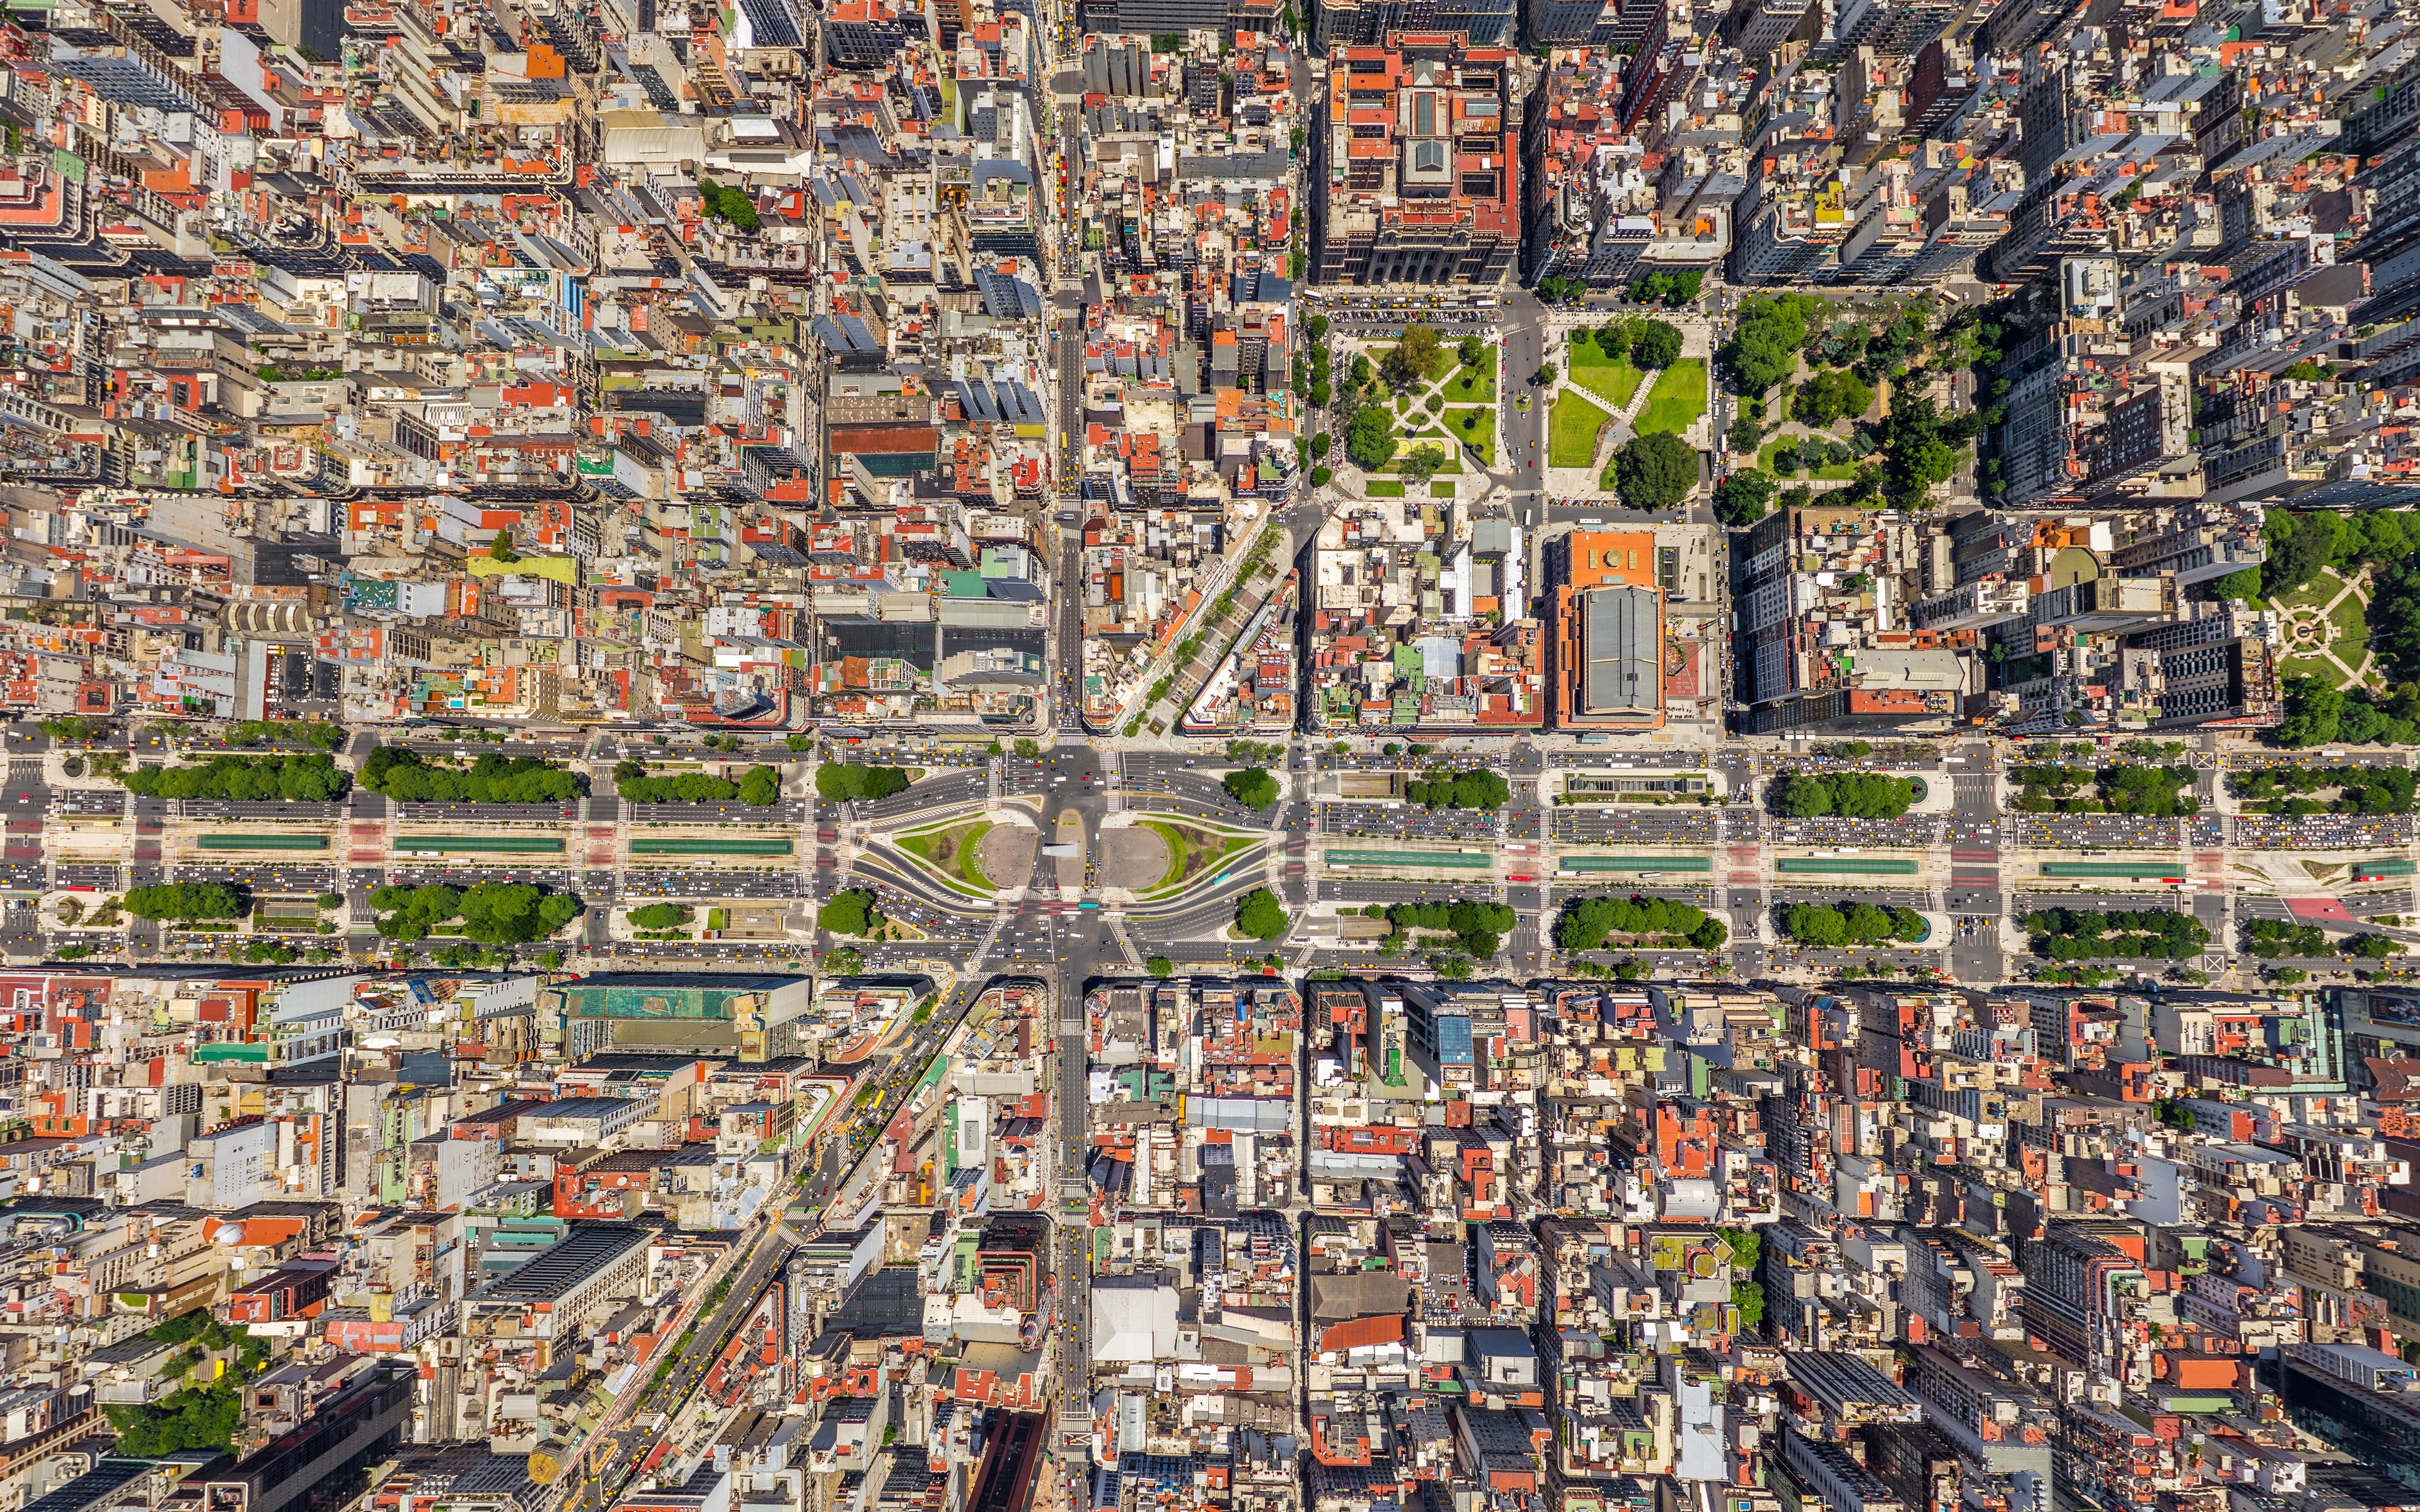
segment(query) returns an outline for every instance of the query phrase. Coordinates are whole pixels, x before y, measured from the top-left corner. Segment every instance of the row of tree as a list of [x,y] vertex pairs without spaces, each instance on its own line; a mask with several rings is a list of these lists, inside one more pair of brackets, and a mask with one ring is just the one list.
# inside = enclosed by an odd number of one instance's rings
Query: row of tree
[[1556,945],[1566,951],[1580,952],[1605,949],[1612,936],[1619,935],[1633,943],[1651,943],[1672,949],[1719,949],[1728,939],[1727,926],[1688,903],[1651,896],[1614,897],[1606,896],[1568,901],[1553,933]]
[[221,737],[224,744],[231,747],[245,748],[265,744],[306,744],[332,752],[341,748],[347,736],[339,726],[320,721],[239,720],[227,726]]
[[138,767],[119,777],[127,791],[147,797],[209,800],[332,802],[345,795],[352,781],[326,753],[254,756],[220,755],[194,766]]
[[1403,903],[1388,907],[1373,904],[1365,912],[1373,917],[1385,917],[1400,936],[1415,930],[1451,933],[1460,950],[1481,961],[1491,960],[1500,949],[1502,936],[1510,933],[1517,924],[1517,914],[1508,905],[1465,900],[1449,903]]
[[2245,925],[2245,952],[2261,959],[2325,957],[2333,953],[2328,948],[2326,933],[2318,926],[2257,918]]
[[[2404,766],[2341,765],[2327,767],[2293,767],[2236,774],[2229,779],[2229,790],[2238,797],[2252,801],[2268,800],[2268,810],[2300,815],[2319,811],[2348,814],[2389,814],[2410,812],[2420,775]],[[2314,803],[2300,795],[2335,789],[2339,796],[2332,803]],[[2291,795],[2282,805],[2275,801],[2283,795]]]
[[2406,952],[2406,946],[2375,932],[2357,932],[2331,946],[2324,931],[2317,926],[2265,919],[2252,921],[2245,929],[2245,951],[2260,959],[2303,959],[2339,956],[2382,961]]
[[815,780],[818,796],[827,801],[874,800],[891,796],[910,785],[907,771],[899,767],[873,766],[828,761],[817,767]]
[[136,917],[156,920],[232,919],[243,918],[250,910],[239,890],[222,884],[188,882],[132,887],[120,899],[124,911]]
[[[2095,769],[2061,764],[2036,764],[2017,768],[2010,774],[2019,786],[2009,805],[2020,812],[2117,813],[2151,817],[2192,816],[2199,811],[2198,800],[2190,793],[2195,779],[2191,767],[2116,764]],[[2078,790],[2090,783],[2098,796],[2083,796]]]
[[1915,788],[1910,779],[1869,774],[1790,772],[1771,783],[1768,795],[1771,810],[1786,817],[1895,818],[1904,814],[1915,800]]
[[2057,963],[2107,958],[2188,961],[2199,955],[2210,941],[2210,931],[2191,915],[2169,909],[2100,911],[2058,907],[2030,913],[2024,921],[2034,954]]
[[508,758],[497,752],[483,753],[467,769],[429,764],[415,750],[382,746],[370,753],[361,771],[361,785],[398,802],[557,803],[575,800],[587,791],[586,778],[534,757]]
[[1883,907],[1869,903],[1846,902],[1837,906],[1822,903],[1791,905],[1778,910],[1778,923],[1784,936],[1813,948],[1884,947],[1896,942],[1920,942],[1928,936],[1929,927],[1914,909]]
[[411,887],[389,886],[372,891],[370,903],[381,912],[375,928],[381,937],[411,943],[434,935],[455,935],[487,944],[520,944],[549,936],[585,911],[579,896],[528,884],[481,883],[463,890],[438,884]]
[[[1641,303],[1660,302],[1674,308],[1693,303],[1702,289],[1703,270],[1696,269],[1654,271],[1634,277],[1626,288],[1629,299]],[[1550,303],[1574,302],[1584,299],[1590,290],[1585,279],[1552,273],[1539,280],[1535,287],[1539,298]]]
[[755,807],[769,807],[780,800],[780,772],[768,765],[754,765],[737,782],[702,772],[650,776],[643,763],[624,760],[615,766],[616,794],[627,802],[718,802],[734,800]]
[[1435,774],[1426,779],[1408,780],[1405,791],[1407,802],[1433,810],[1451,808],[1492,810],[1501,807],[1510,799],[1509,782],[1500,773],[1482,768],[1462,772]]

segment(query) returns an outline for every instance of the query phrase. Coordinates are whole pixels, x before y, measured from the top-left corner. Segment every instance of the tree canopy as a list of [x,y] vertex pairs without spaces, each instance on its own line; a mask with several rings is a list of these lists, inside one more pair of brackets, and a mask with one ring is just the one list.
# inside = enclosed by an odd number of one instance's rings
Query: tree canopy
[[1416,323],[1406,328],[1394,346],[1382,355],[1380,367],[1388,380],[1400,387],[1434,379],[1445,371],[1450,361],[1437,330],[1423,324]]
[[1670,366],[1679,358],[1682,345],[1682,333],[1677,327],[1660,320],[1648,319],[1637,322],[1630,328],[1630,354],[1633,364],[1642,369],[1659,369]]
[[1914,801],[1914,785],[1908,779],[1856,773],[1822,774],[1794,772],[1783,775],[1770,786],[1769,798],[1773,811],[1790,817],[1813,817],[1830,815],[1855,818],[1894,818],[1903,814]]
[[1345,447],[1347,455],[1363,471],[1377,471],[1392,460],[1398,445],[1389,410],[1381,406],[1366,405],[1355,411],[1347,426]]
[[2420,744],[2420,686],[2406,682],[2387,690],[2362,688],[2348,692],[2318,678],[2295,677],[2286,682],[2284,717],[2271,736],[2277,744],[2291,747],[2377,744],[2402,746]]
[[2374,581],[2368,614],[2372,648],[2391,674],[2400,680],[2420,679],[2420,570],[2408,559]]
[[835,934],[863,936],[877,932],[885,920],[877,909],[876,893],[865,889],[845,889],[835,893],[817,912],[817,928]]
[[643,764],[628,760],[616,764],[614,776],[617,795],[627,802],[700,802],[737,800],[752,806],[767,807],[778,801],[780,795],[780,774],[768,764],[752,767],[738,782],[700,772],[649,777]]
[[238,1378],[230,1377],[208,1385],[183,1387],[148,1405],[109,1406],[105,1412],[119,1434],[114,1452],[148,1460],[186,1450],[223,1449],[229,1445],[243,1418],[243,1393]]
[[902,768],[828,762],[819,765],[816,771],[816,790],[819,796],[828,801],[873,800],[887,797],[905,790],[908,785],[908,773]]
[[2345,526],[2338,516],[2323,511],[2296,515],[2284,510],[2271,510],[2265,516],[2266,556],[2259,569],[2263,595],[2272,598],[2290,594],[2312,580],[2338,553]]
[[1451,932],[1460,949],[1481,961],[1494,958],[1500,948],[1501,938],[1517,925],[1517,914],[1508,905],[1463,900],[1450,903],[1400,903],[1385,911],[1389,923],[1399,932],[1417,929]]
[[1904,387],[1894,391],[1890,406],[1875,434],[1885,457],[1882,480],[1885,498],[1896,508],[1920,507],[1932,486],[1947,481],[1955,475],[1959,449],[1983,427],[1980,411],[1969,410],[1945,419],[1931,398]]
[[753,233],[760,229],[761,224],[759,213],[752,197],[742,190],[718,185],[713,179],[701,177],[699,187],[705,208],[709,216],[725,222],[741,233]]
[[1276,803],[1280,795],[1279,783],[1269,772],[1260,767],[1246,767],[1229,772],[1222,777],[1222,787],[1238,803],[1255,810],[1266,810]]
[[1406,801],[1431,809],[1461,809],[1496,810],[1510,799],[1509,783],[1501,774],[1482,768],[1458,773],[1438,773],[1427,779],[1416,779],[1406,783]]
[[528,884],[481,883],[461,890],[436,884],[411,887],[390,886],[374,890],[369,902],[382,912],[375,926],[380,936],[409,943],[440,934],[459,936],[488,944],[525,943],[550,935],[584,912],[584,905],[575,894],[556,892]]
[[1827,427],[1841,419],[1860,417],[1872,404],[1875,391],[1852,372],[1842,369],[1826,369],[1814,373],[1793,392],[1792,415],[1807,425],[1818,428]]
[[271,800],[330,802],[343,796],[352,780],[323,752],[253,757],[222,754],[198,766],[141,767],[126,772],[120,779],[128,791],[142,796],[243,801]]
[[1718,354],[1722,365],[1731,376],[1738,393],[1757,395],[1792,375],[1799,351],[1808,344],[1810,329],[1819,331],[1830,309],[1824,300],[1809,295],[1752,296],[1739,306],[1731,335]]
[[1753,523],[1766,513],[1776,490],[1775,479],[1752,468],[1730,473],[1717,487],[1714,500],[1714,511],[1723,523],[1736,527],[1743,527]]
[[1615,455],[1617,486],[1625,505],[1648,511],[1673,507],[1687,498],[1698,484],[1699,454],[1677,435],[1659,432],[1633,437]]
[[1560,949],[1576,952],[1605,949],[1610,936],[1619,934],[1636,941],[1655,941],[1668,948],[1719,949],[1727,938],[1727,926],[1693,904],[1659,897],[1635,896],[1626,898],[1602,897],[1569,900],[1554,931],[1554,941]]
[[1244,934],[1266,942],[1281,939],[1292,928],[1292,920],[1278,898],[1267,887],[1258,887],[1244,895],[1237,904],[1236,927]]
[[2053,908],[2027,915],[2024,921],[2033,954],[2055,962],[2112,958],[2188,960],[2199,955],[2211,937],[2208,930],[2195,917],[2173,910],[2108,911]]
[[381,747],[371,752],[360,772],[362,786],[397,802],[538,803],[573,801],[586,792],[586,778],[532,757],[508,758],[497,752],[483,753],[467,769],[431,764],[408,748]]
[[1630,299],[1641,302],[1662,302],[1676,306],[1685,304],[1698,298],[1703,280],[1703,270],[1699,268],[1645,273],[1633,279],[1628,291]]
[[1779,925],[1786,937],[1818,949],[1887,945],[1895,941],[1916,942],[1924,939],[1930,931],[1915,909],[1886,908],[1868,903],[1845,902],[1837,906],[1820,903],[1792,905],[1779,909]]
[[232,887],[217,883],[177,883],[130,888],[121,898],[121,906],[127,913],[148,919],[230,919],[242,918],[248,911],[242,897]]

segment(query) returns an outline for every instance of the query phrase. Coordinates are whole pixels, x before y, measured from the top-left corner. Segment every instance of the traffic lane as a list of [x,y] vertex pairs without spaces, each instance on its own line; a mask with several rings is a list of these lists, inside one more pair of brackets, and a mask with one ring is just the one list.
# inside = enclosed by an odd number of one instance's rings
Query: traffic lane
[[703,876],[662,869],[646,869],[624,872],[622,891],[629,896],[710,900],[781,900],[805,896],[806,885],[798,872],[727,873]]

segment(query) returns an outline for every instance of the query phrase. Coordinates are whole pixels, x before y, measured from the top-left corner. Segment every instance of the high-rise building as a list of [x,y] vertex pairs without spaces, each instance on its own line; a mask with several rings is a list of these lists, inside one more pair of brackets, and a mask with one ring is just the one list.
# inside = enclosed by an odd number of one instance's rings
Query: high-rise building
[[1517,0],[1328,0],[1319,6],[1314,26],[1314,44],[1324,51],[1342,46],[1380,46],[1391,33],[1458,32],[1473,46],[1512,46],[1519,14]]
[[346,31],[344,0],[262,0],[259,10],[262,27],[279,44],[303,49],[330,60],[340,55]]
[[1806,27],[1819,25],[1823,10],[1810,0],[1745,0],[1731,11],[1725,25],[1734,43],[1750,60],[1761,60]]
[[1313,278],[1319,284],[1500,284],[1512,272],[1520,244],[1517,150],[1521,107],[1512,88],[1513,54],[1507,49],[1479,46],[1455,32],[1390,33],[1383,46],[1338,48],[1331,59],[1327,185],[1316,201]]
[[1666,0],[1528,0],[1523,16],[1524,45],[1609,48],[1625,54],[1636,49],[1652,12],[1661,12]]

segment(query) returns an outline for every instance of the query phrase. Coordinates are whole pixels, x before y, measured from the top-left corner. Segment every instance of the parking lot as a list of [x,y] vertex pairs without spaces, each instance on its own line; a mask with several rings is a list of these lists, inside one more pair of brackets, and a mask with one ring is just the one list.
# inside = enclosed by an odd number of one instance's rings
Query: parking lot
[[1478,810],[1427,809],[1410,805],[1395,806],[1373,803],[1323,802],[1317,805],[1318,831],[1323,838],[1369,838],[1495,842],[1500,837],[1497,812]]
[[804,888],[797,872],[748,872],[719,869],[704,872],[687,869],[663,868],[659,869],[636,869],[621,873],[621,889],[624,896],[674,899],[787,899],[800,896]]
[[336,870],[327,867],[256,865],[209,866],[205,865],[180,865],[176,872],[179,882],[212,882],[269,892],[318,892],[335,889],[340,886]]
[[2410,844],[2413,837],[2415,820],[2410,815],[2313,815],[2299,819],[2259,815],[2241,815],[2228,818],[2235,847],[2256,849],[2342,849]]
[[2184,843],[2185,828],[2181,819],[2102,814],[2019,815],[2019,840],[2026,846],[2054,848],[2177,849]]
[[1774,843],[1785,845],[1930,846],[1942,827],[1940,815],[1907,814],[1895,818],[1845,818],[1834,816],[1774,819]]
[[1630,843],[1711,844],[1716,840],[1714,810],[1703,809],[1672,809],[1640,806],[1576,805],[1551,810],[1553,838],[1559,841],[1584,843]]

